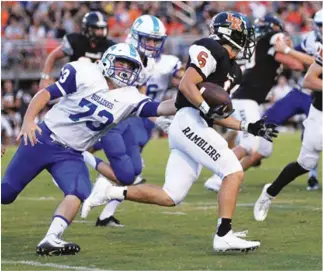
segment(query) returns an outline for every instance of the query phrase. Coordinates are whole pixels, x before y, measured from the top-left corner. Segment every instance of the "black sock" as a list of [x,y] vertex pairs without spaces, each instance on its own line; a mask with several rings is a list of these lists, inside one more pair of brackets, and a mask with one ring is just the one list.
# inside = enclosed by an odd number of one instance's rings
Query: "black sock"
[[232,227],[231,225],[232,219],[225,218],[221,218],[221,223],[218,228],[217,233],[218,236],[222,237],[228,233],[230,231]]
[[299,165],[298,162],[292,162],[285,167],[277,178],[271,185],[267,190],[267,193],[271,196],[276,197],[283,188],[288,184],[298,177],[304,174],[309,171]]

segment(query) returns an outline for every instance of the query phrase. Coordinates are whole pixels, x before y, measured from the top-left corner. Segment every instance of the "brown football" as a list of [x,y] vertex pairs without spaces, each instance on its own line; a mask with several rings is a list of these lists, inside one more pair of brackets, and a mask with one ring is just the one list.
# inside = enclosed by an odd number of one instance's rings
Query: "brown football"
[[232,108],[232,103],[229,94],[220,86],[216,84],[209,82],[203,82],[196,85],[201,92],[202,96],[210,107],[213,108],[219,105],[226,104],[228,105],[227,110],[231,110]]

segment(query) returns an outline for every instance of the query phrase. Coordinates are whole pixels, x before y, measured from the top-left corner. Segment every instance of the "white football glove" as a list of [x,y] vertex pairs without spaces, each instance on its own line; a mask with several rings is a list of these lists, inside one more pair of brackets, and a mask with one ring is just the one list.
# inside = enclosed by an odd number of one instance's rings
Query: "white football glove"
[[155,120],[155,124],[160,128],[166,133],[168,134],[169,127],[172,121],[172,120],[166,117],[162,116],[160,117],[159,117]]

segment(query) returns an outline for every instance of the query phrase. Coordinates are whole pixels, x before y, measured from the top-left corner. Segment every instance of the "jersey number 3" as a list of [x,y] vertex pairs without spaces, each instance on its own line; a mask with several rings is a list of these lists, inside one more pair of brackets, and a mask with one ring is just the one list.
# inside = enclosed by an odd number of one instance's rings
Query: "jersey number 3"
[[[109,125],[114,121],[114,119],[113,115],[109,112],[105,110],[102,110],[98,112],[98,116],[102,118],[106,118],[106,121],[103,123],[98,124],[100,125],[95,126],[93,121],[86,121],[86,125],[90,130],[95,131],[100,131],[102,130]],[[89,109],[90,110],[84,112],[75,114],[72,114],[68,117],[73,121],[78,121],[82,118],[88,117],[93,115],[97,109],[97,105],[94,104],[90,101],[84,98],[83,98],[79,104],[82,108],[84,107],[88,107]]]

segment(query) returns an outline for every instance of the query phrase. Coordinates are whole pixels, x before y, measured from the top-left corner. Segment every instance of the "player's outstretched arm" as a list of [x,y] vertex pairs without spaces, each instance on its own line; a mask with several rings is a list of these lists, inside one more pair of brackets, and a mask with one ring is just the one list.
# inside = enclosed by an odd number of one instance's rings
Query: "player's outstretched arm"
[[245,121],[240,121],[230,116],[229,118],[214,121],[216,122],[214,123],[224,127],[236,130],[239,130],[247,132],[256,136],[260,136],[271,142],[272,142],[272,139],[277,137],[278,135],[278,131],[276,130],[277,126],[276,124],[269,123],[265,123],[265,119],[261,119],[254,123],[249,123]]
[[322,86],[323,82],[321,78],[320,77],[322,73],[322,65],[321,67],[318,63],[314,62],[309,68],[305,76],[304,81],[304,87],[307,88],[311,89],[314,91],[321,91],[322,93]]
[[16,140],[18,140],[23,136],[24,140],[24,144],[27,145],[28,143],[28,138],[31,143],[32,147],[33,146],[37,143],[36,134],[36,130],[40,133],[41,133],[41,129],[36,125],[34,121],[36,117],[49,101],[51,97],[49,90],[43,89],[34,96],[29,105],[25,115],[20,133],[18,135]]
[[163,101],[160,103],[159,104],[157,110],[157,116],[170,116],[175,115],[177,110],[175,104],[175,100],[171,99]]

